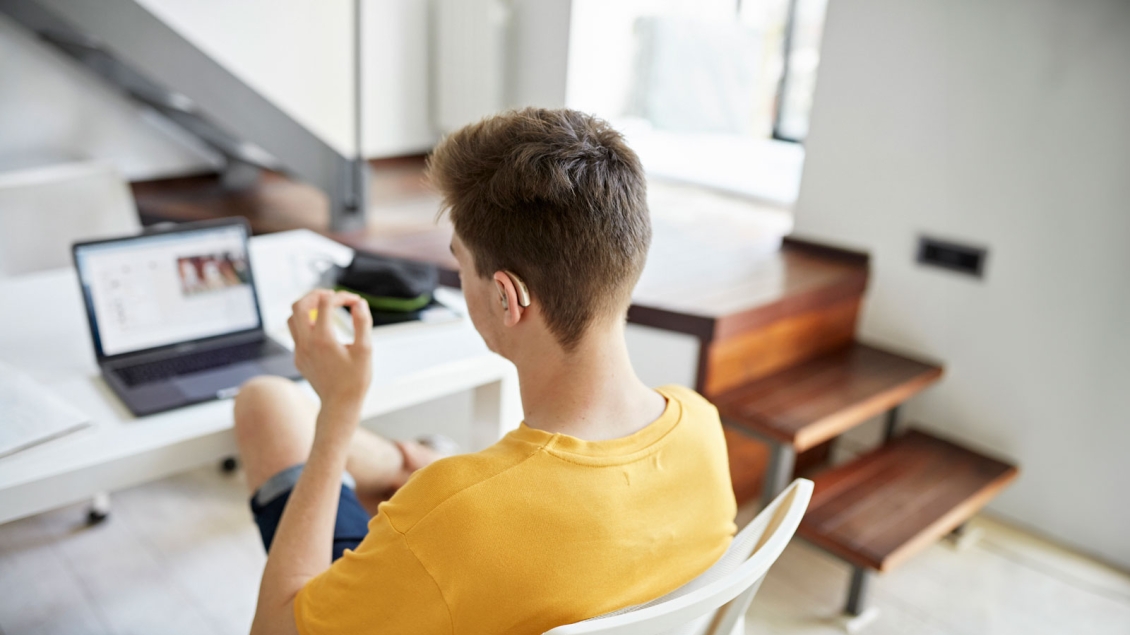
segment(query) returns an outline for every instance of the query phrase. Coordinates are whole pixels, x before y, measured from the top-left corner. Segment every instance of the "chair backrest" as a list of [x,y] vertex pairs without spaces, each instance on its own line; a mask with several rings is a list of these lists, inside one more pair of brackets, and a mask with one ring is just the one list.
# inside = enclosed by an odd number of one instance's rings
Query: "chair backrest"
[[736,535],[726,553],[708,570],[690,582],[658,599],[548,631],[544,635],[691,635],[730,635],[743,615],[771,565],[776,561],[794,534],[806,510],[813,491],[813,483],[805,479],[797,479],[753,520]]
[[71,265],[70,247],[76,241],[139,233],[140,229],[137,210],[129,187],[111,166],[94,162],[80,162],[54,165],[0,174],[0,278]]

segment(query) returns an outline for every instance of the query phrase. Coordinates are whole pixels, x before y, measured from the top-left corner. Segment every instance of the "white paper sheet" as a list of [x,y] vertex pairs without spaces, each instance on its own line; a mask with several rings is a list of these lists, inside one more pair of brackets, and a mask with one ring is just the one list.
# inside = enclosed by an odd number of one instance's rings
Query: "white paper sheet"
[[11,366],[0,361],[0,457],[5,457],[19,451],[76,431],[90,425],[89,417],[53,394],[45,387]]

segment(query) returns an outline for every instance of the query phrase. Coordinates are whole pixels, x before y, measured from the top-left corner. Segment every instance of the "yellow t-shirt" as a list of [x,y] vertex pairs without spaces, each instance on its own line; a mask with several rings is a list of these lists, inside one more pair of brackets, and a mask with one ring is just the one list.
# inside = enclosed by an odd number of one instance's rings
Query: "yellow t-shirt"
[[662,417],[627,438],[593,442],[521,426],[485,451],[443,459],[416,473],[370,522],[368,537],[301,589],[294,606],[299,631],[305,635],[378,633],[398,635],[421,633],[484,635],[510,633],[533,634],[659,597],[701,574],[725,552],[734,533],[735,502],[729,476],[726,447],[717,411],[708,401],[689,389],[671,386],[658,389],[668,400]]

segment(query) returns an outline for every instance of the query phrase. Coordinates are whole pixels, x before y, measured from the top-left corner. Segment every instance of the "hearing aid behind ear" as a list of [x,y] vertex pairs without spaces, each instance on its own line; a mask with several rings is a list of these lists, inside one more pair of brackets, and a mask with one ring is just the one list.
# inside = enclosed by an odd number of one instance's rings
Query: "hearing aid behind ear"
[[[523,281],[515,274],[508,270],[502,271],[510,278],[516,289],[519,306],[524,308],[529,306],[531,302],[528,289]],[[505,294],[502,296],[504,308],[509,308]]]

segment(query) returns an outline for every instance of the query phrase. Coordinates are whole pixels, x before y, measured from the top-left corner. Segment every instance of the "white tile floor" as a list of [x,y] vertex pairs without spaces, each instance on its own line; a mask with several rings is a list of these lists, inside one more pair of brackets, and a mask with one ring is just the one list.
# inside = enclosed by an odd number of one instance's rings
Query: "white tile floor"
[[[241,478],[207,468],[114,494],[112,519],[98,527],[84,528],[81,505],[0,526],[0,633],[8,635],[50,633],[182,633],[205,634],[245,633],[249,626],[264,557],[246,505]],[[936,545],[899,569],[873,581],[871,600],[882,612],[865,634],[1130,634],[1130,577],[982,516],[971,523],[985,531],[982,540],[966,550],[957,550],[945,543]],[[840,634],[839,613],[847,589],[848,567],[837,560],[798,540],[792,543],[770,574],[749,610],[749,634]]]

